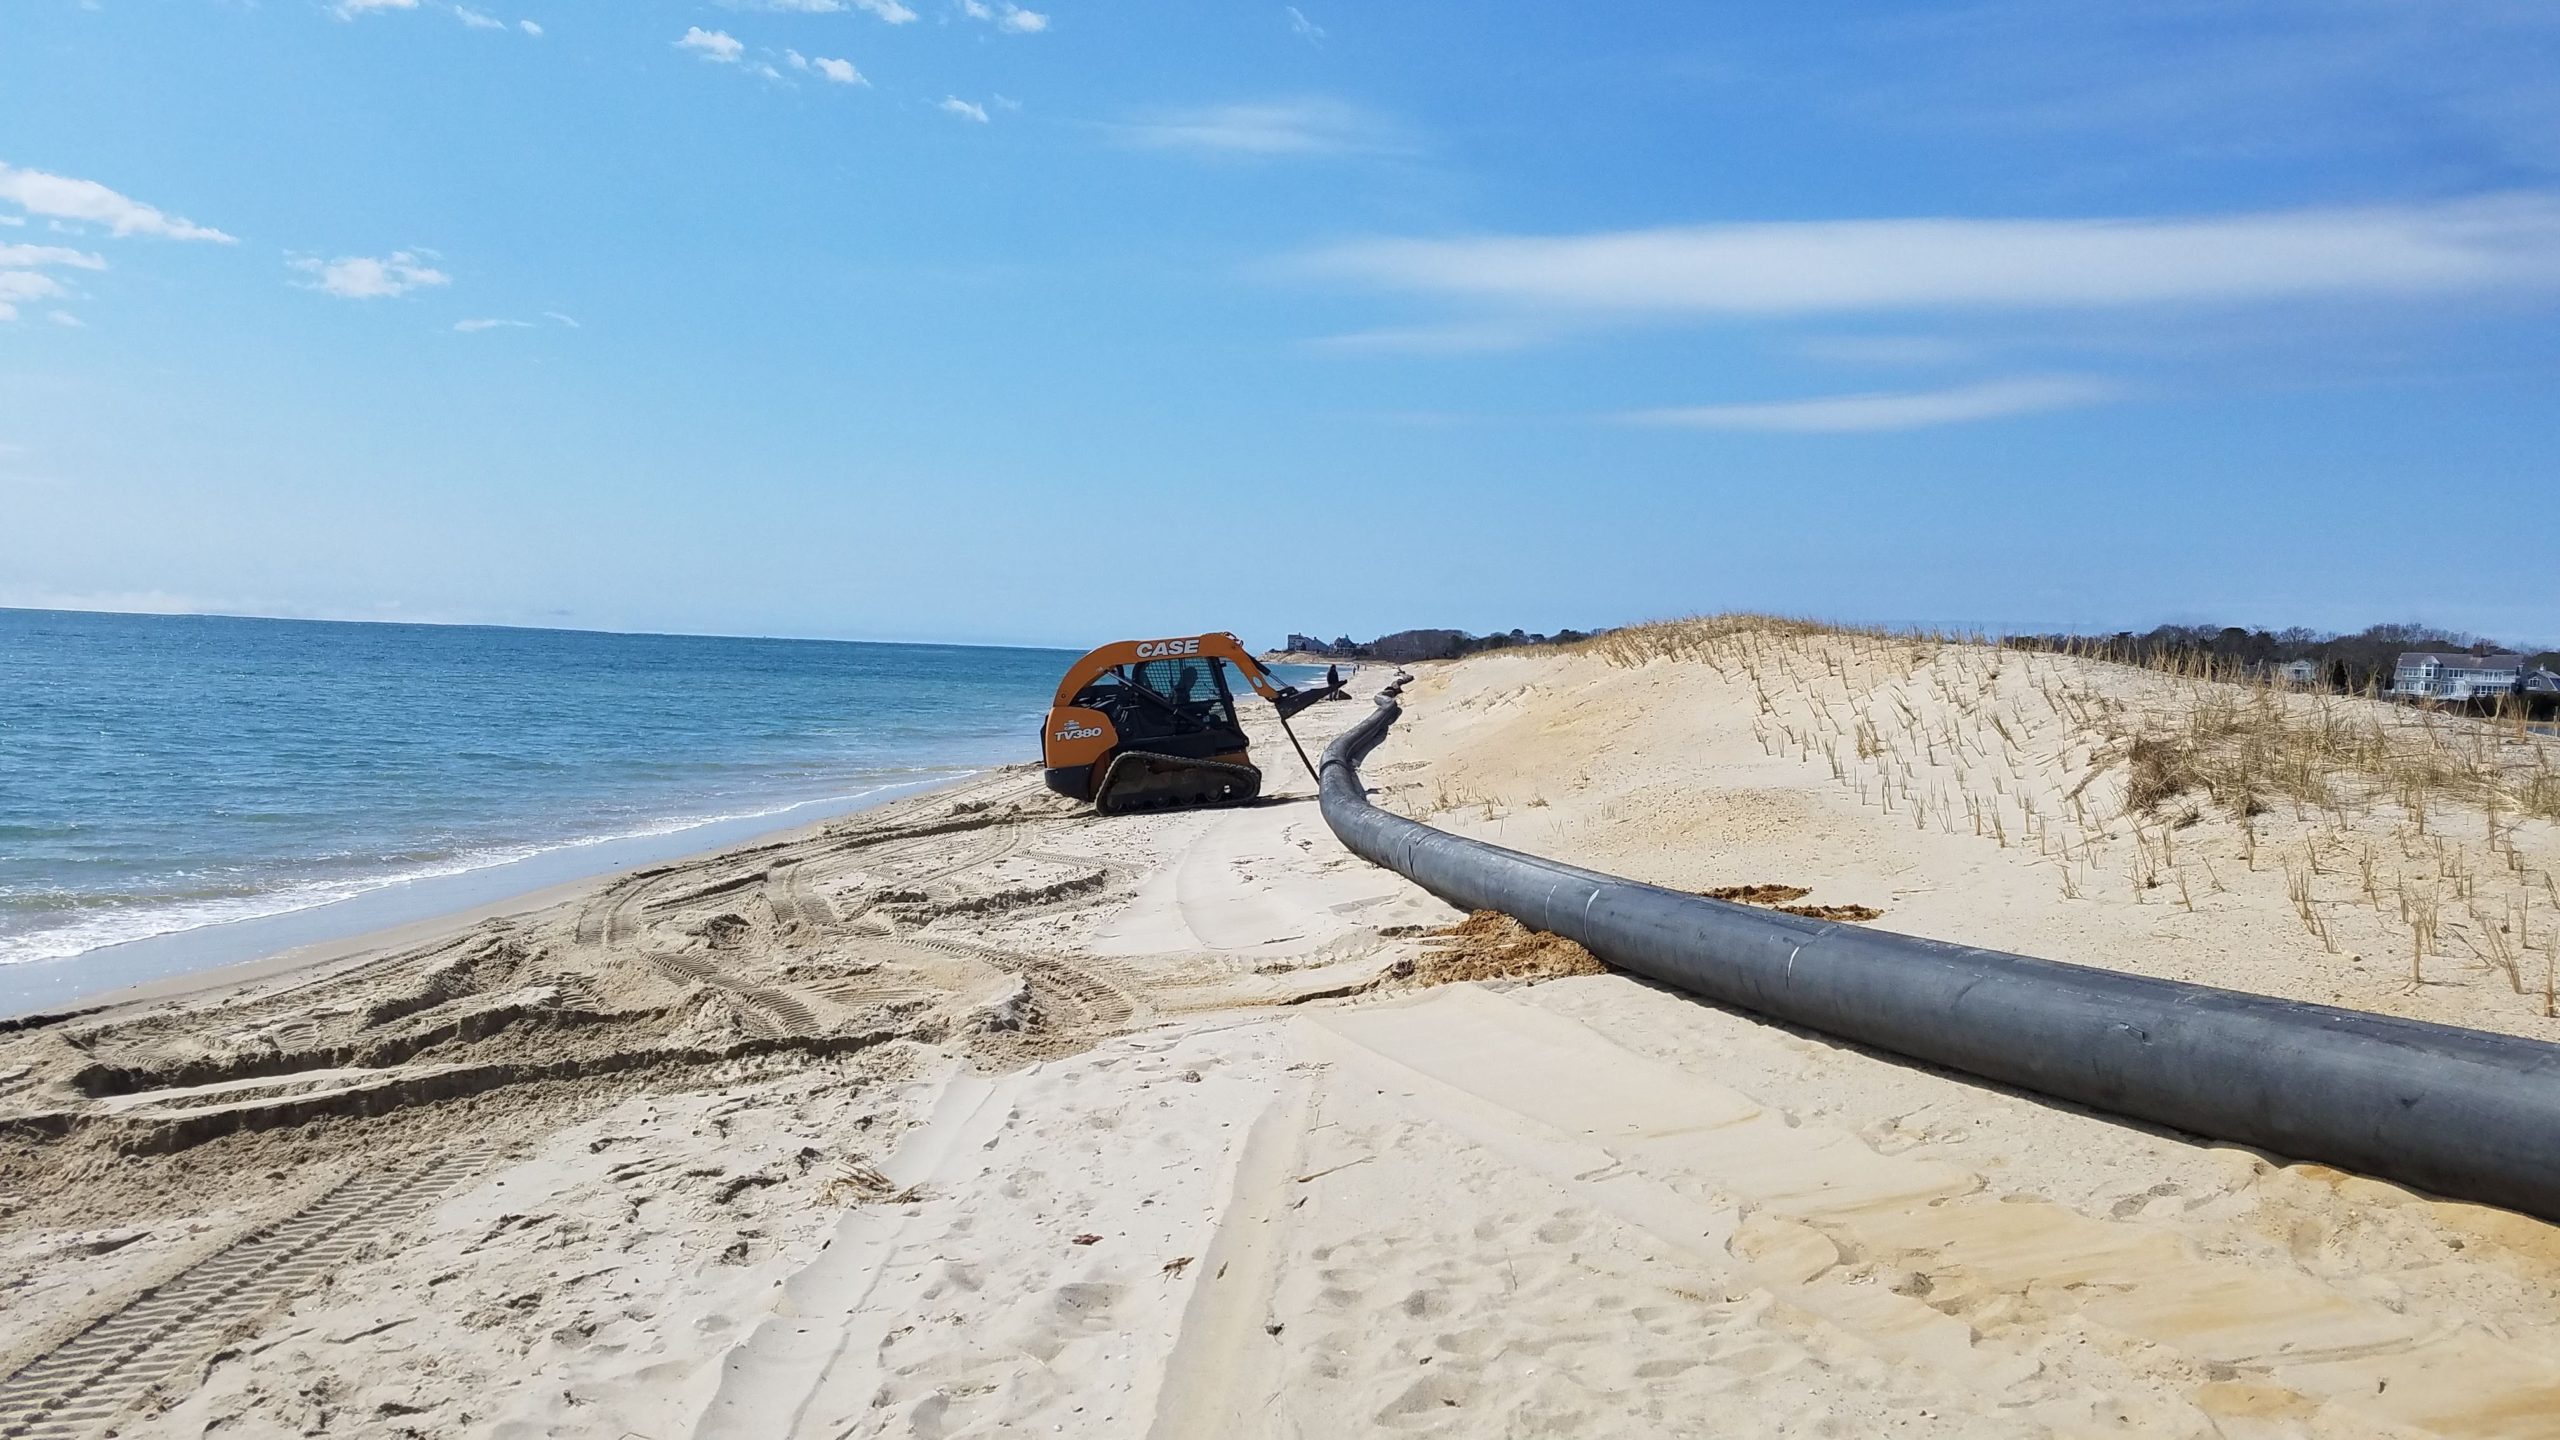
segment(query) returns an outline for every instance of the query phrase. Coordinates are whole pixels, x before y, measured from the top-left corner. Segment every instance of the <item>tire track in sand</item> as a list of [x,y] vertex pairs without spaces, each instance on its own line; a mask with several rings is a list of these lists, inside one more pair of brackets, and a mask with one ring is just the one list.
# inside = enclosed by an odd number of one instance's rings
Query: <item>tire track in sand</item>
[[91,1324],[0,1382],[0,1437],[69,1440],[94,1434],[153,1386],[190,1370],[214,1350],[228,1333],[310,1288],[327,1272],[346,1263],[363,1243],[403,1227],[487,1161],[487,1149],[472,1147],[444,1151],[416,1163],[384,1166],[352,1176],[292,1216],[238,1240]]
[[831,930],[837,921],[834,911],[810,886],[806,872],[808,860],[804,858],[778,863],[765,875],[766,898],[778,924],[786,927],[797,923],[819,933]]
[[774,1038],[817,1034],[824,1026],[804,998],[786,989],[758,985],[732,974],[690,952],[646,951],[646,959],[664,975],[681,983],[698,983],[736,996],[754,1020]]
[[981,962],[1022,979],[1047,1018],[1043,1028],[1059,1039],[1092,1040],[1125,1027],[1135,1016],[1140,1002],[1131,992],[1093,968],[1056,957],[1032,955],[1004,948],[918,934],[901,936],[902,942]]
[[614,883],[587,900],[579,914],[574,929],[574,939],[581,945],[615,945],[636,939],[641,931],[641,903],[647,891],[668,872],[651,872],[627,877]]
[[919,889],[1004,859],[1021,846],[1024,838],[1018,826],[1008,825],[998,828],[997,833],[957,858],[916,876],[903,877],[897,882],[901,887]]

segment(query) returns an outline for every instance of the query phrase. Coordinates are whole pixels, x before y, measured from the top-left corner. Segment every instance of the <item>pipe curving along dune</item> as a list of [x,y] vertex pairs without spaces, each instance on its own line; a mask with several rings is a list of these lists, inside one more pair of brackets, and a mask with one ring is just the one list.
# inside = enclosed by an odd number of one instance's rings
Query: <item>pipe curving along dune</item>
[[1761,911],[1605,875],[1437,830],[1371,805],[1357,767],[1398,718],[1402,675],[1379,696],[1377,711],[1327,746],[1319,779],[1325,820],[1350,849],[1465,910],[1492,909],[1581,944],[1612,966],[1712,1001],[1913,1059],[2121,1116],[2404,1182],[2448,1197],[2499,1205],[2560,1222],[2560,1045],[2110,971]]

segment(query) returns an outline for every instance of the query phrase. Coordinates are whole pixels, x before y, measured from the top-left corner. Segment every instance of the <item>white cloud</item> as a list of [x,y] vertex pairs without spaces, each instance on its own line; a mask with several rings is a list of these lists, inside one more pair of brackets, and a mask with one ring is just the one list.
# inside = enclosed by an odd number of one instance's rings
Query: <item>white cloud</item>
[[550,319],[567,328],[577,329],[582,328],[577,320],[563,313],[555,311],[544,311],[544,318]]
[[0,321],[15,321],[19,316],[19,305],[26,302],[53,298],[65,294],[64,287],[50,277],[34,271],[0,271]]
[[698,27],[689,27],[684,36],[674,43],[676,48],[691,51],[707,61],[717,63],[737,63],[745,49],[743,43],[722,31],[706,31]]
[[543,36],[545,32],[542,26],[533,20],[527,19],[518,21],[519,29],[528,36],[539,38]]
[[340,19],[352,19],[363,14],[388,10],[408,10],[417,8],[421,0],[339,0],[330,8]]
[[817,72],[830,82],[847,85],[864,86],[870,84],[849,60],[839,58],[817,57],[811,62]]
[[1933,391],[1868,393],[1772,402],[1704,405],[1633,412],[1620,418],[1642,424],[1726,430],[1807,433],[1842,433],[1905,430],[2086,406],[2117,397],[2121,389],[2108,382],[2088,377],[2021,377]]
[[965,17],[975,20],[994,23],[998,29],[1011,33],[1026,34],[1044,32],[1050,24],[1047,14],[1029,10],[1003,0],[991,5],[983,0],[957,0],[957,7]]
[[342,298],[367,299],[398,297],[418,289],[450,284],[448,275],[424,263],[421,254],[403,250],[384,257],[343,257],[326,261],[311,256],[291,259],[290,267],[313,277],[304,287]]
[[948,96],[938,104],[937,108],[949,114],[981,124],[989,123],[989,116],[984,106],[960,99],[955,96]]
[[531,322],[504,318],[474,318],[457,321],[452,328],[459,333],[477,333],[500,328],[532,328]]
[[143,234],[175,239],[232,243],[234,237],[217,230],[196,225],[121,194],[96,182],[12,167],[0,161],[0,200],[12,202],[30,214],[58,220],[104,225],[116,236]]
[[1973,307],[2060,308],[2245,301],[2349,295],[2418,296],[2560,284],[2560,200],[2526,194],[2413,206],[2258,213],[2191,219],[1978,220],[1926,219],[1726,224],[1559,237],[1501,236],[1446,240],[1388,239],[1349,244],[1309,257],[1314,270],[1392,287],[1537,306],[1634,313],[1781,314]]
[[1313,22],[1296,6],[1284,6],[1284,11],[1289,20],[1292,33],[1311,42],[1321,42],[1326,36],[1326,30]]
[[478,29],[501,30],[507,28],[503,21],[465,6],[458,5],[454,7],[455,17],[468,27]]
[[56,266],[101,271],[107,267],[102,256],[65,247],[38,245],[0,243],[0,269],[28,269]]
[[722,0],[723,4],[733,9],[794,13],[836,13],[851,9],[860,10],[892,25],[911,23],[919,18],[916,11],[897,0]]
[[1161,112],[1137,122],[1113,127],[1132,143],[1151,148],[1266,156],[1298,156],[1347,153],[1396,153],[1412,148],[1390,123],[1361,107],[1319,96],[1272,102],[1232,104]]
[[85,328],[85,322],[70,312],[59,310],[49,312],[48,318],[57,325],[68,328]]
[[[0,243],[0,322],[19,319],[19,303],[59,297],[68,293],[62,283],[38,272],[47,267],[98,270],[106,269],[106,262],[99,255],[59,246]],[[62,323],[78,324],[76,320],[57,310],[53,316]]]
[[720,0],[730,9],[809,14],[837,13],[852,9],[859,9],[891,24],[910,23],[918,18],[917,13],[898,0]]

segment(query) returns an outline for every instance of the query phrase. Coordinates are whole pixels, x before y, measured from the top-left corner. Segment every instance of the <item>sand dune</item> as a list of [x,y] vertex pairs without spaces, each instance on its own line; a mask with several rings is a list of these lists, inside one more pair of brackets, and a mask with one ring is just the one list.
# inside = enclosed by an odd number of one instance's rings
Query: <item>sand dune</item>
[[[1276,803],[1222,812],[1103,819],[1054,802],[1022,771],[761,846],[619,879],[566,906],[221,995],[116,1009],[1,1036],[0,1415],[42,1434],[841,1436],[1809,1433],[2510,1436],[2560,1433],[2560,1229],[2074,1111],[1722,1012],[1615,975],[1433,985],[1435,978],[1588,968],[1460,917],[1334,844],[1276,732],[1260,741]],[[2369,788],[2240,814],[2204,788],[2137,805],[2129,734],[2178,724],[2195,686],[2080,661],[1771,631],[1690,656],[1493,655],[1434,670],[1368,771],[1384,802],[1452,828],[1689,889],[1762,883],[1883,912],[1879,925],[2098,964],[2558,1038],[2526,961],[2550,926],[2551,822]],[[1367,708],[1334,704],[1299,722],[1321,736]]]

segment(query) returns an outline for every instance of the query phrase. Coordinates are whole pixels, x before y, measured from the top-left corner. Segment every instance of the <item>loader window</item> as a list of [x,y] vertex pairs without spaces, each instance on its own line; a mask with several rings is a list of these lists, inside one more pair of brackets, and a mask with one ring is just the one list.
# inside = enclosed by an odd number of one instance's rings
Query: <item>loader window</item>
[[1235,729],[1237,724],[1221,661],[1213,659],[1185,658],[1144,661],[1132,668],[1136,684],[1169,701],[1182,729]]
[[1114,668],[1079,688],[1073,703],[1108,715],[1124,739],[1238,731],[1231,695],[1219,660],[1189,657],[1178,659],[1151,660]]

